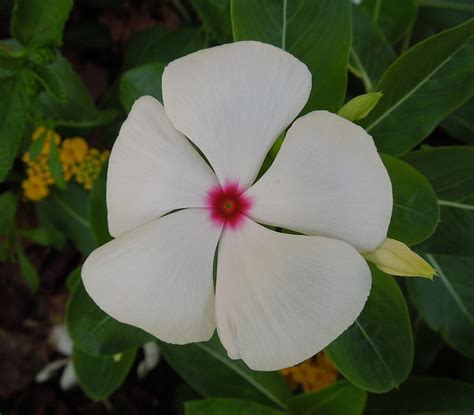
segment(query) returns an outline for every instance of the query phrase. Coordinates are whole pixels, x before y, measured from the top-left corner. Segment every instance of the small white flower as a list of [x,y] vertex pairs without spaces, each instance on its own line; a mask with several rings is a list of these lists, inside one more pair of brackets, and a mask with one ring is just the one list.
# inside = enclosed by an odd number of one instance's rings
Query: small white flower
[[[197,52],[168,64],[162,80],[164,107],[152,97],[143,97],[137,100],[123,125],[110,157],[107,186],[107,200],[110,232],[116,239],[94,251],[84,264],[82,274],[87,291],[102,309],[120,321],[140,327],[167,342],[181,344],[208,340],[216,329],[231,358],[241,358],[254,370],[274,370],[299,363],[325,347],[354,322],[363,307],[370,290],[371,273],[360,253],[374,251],[385,239],[392,209],[391,183],[370,136],[359,126],[327,111],[315,111],[295,121],[289,130],[277,158],[263,177],[254,183],[256,176],[273,142],[289,125],[305,105],[311,91],[311,74],[303,63],[283,50],[257,42],[239,42]],[[306,235],[294,235],[272,231],[259,224],[283,227]],[[213,264],[217,247],[217,281],[214,295]],[[212,168],[201,157],[186,137],[202,151]]]

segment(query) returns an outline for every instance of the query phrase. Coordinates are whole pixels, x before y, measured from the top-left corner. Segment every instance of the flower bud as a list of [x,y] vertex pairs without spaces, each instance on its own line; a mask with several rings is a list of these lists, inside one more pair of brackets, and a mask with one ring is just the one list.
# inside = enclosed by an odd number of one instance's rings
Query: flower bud
[[348,102],[338,111],[338,115],[343,117],[350,121],[356,121],[365,118],[373,109],[377,104],[383,95],[381,92],[371,92],[358,96],[357,96]]
[[368,261],[372,262],[382,271],[391,275],[404,276],[417,276],[432,279],[436,272],[423,258],[411,250],[408,246],[401,242],[396,240],[387,238],[375,251],[362,254]]

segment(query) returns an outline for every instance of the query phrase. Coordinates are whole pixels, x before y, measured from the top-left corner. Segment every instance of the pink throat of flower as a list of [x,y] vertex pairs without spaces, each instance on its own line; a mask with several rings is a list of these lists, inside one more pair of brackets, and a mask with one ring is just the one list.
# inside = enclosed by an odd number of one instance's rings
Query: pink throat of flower
[[244,191],[237,182],[227,182],[223,187],[219,186],[214,187],[207,193],[207,205],[210,210],[210,218],[213,223],[219,226],[229,227],[232,229],[236,229],[243,224],[245,217],[252,205],[251,199],[243,194]]

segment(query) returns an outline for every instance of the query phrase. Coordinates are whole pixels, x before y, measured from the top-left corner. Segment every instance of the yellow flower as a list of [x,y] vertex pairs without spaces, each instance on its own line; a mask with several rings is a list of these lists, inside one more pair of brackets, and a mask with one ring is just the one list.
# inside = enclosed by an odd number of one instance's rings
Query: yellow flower
[[336,382],[339,374],[337,370],[333,365],[328,356],[324,352],[320,352],[316,356],[309,359],[300,364],[280,371],[285,377],[292,389],[295,389],[300,386],[303,388],[304,392],[316,391],[328,386]]
[[63,141],[60,151],[60,157],[61,161],[65,164],[70,164],[79,163],[83,161],[89,149],[87,142],[81,137],[75,137],[73,138],[68,138]]
[[34,141],[39,140],[46,133],[46,137],[42,149],[41,154],[48,154],[50,150],[50,144],[53,138],[57,146],[61,143],[61,139],[58,133],[51,129],[47,129],[46,127],[40,126],[35,129],[32,135],[32,140]]
[[38,201],[42,199],[47,196],[49,192],[47,183],[39,176],[30,176],[22,182],[22,186],[25,197],[30,200],[34,201]]
[[83,161],[76,166],[74,170],[75,176],[77,182],[83,185],[86,190],[91,190],[94,182],[99,174],[103,164],[107,159],[109,155],[108,149],[101,153],[98,149],[91,148],[85,157]]

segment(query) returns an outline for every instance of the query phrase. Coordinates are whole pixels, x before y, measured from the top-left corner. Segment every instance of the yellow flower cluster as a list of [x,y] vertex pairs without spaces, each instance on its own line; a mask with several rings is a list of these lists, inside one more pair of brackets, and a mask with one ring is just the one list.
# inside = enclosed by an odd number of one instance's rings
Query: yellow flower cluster
[[329,358],[324,352],[320,352],[315,356],[295,366],[281,370],[281,372],[285,377],[292,389],[295,389],[301,386],[305,392],[317,391],[334,383],[337,381],[339,374],[337,370],[332,363]]
[[54,130],[47,129],[44,127],[37,127],[32,136],[32,140],[36,141],[44,138],[40,153],[33,161],[28,151],[23,155],[22,159],[27,166],[26,172],[28,177],[22,182],[23,193],[26,199],[36,201],[43,199],[49,194],[49,186],[55,183],[51,173],[49,162],[51,143],[53,139],[58,147],[59,156],[65,181],[69,181],[74,178],[79,183],[87,190],[91,189],[95,180],[100,172],[102,165],[107,159],[109,155],[108,149],[102,152],[95,148],[90,148],[87,142],[82,137],[67,138],[63,140]]

